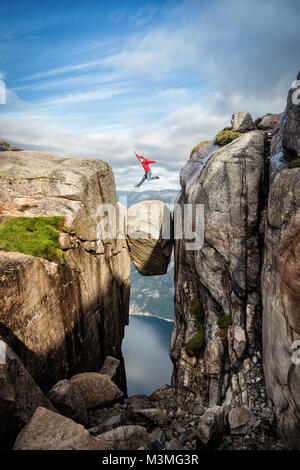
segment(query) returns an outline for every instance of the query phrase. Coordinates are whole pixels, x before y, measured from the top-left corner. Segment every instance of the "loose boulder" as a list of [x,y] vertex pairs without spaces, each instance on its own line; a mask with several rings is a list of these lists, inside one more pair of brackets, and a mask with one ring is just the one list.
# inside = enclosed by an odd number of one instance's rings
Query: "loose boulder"
[[48,410],[42,407],[39,407],[29,422],[19,434],[14,445],[13,450],[110,450],[111,448],[109,444],[100,439],[96,439],[88,433],[88,431],[81,425],[76,423],[70,419]]
[[231,409],[228,415],[228,421],[230,429],[232,435],[241,435],[250,433],[257,420],[254,414],[246,407],[238,407]]
[[74,376],[70,379],[71,384],[76,386],[83,398],[87,408],[92,408],[98,406],[106,406],[114,402],[119,399],[121,399],[124,395],[113,381],[106,375],[94,372],[84,372],[86,373],[81,373]]
[[107,375],[112,381],[116,383],[118,379],[120,372],[120,367],[121,363],[120,360],[116,359],[116,358],[111,356],[107,356],[102,367],[99,372],[101,374]]
[[223,409],[219,406],[215,405],[215,406],[208,408],[201,417],[200,420],[197,431],[198,437],[200,441],[203,445],[208,445],[215,446],[219,443],[222,438],[222,434],[224,429],[224,414]]
[[114,429],[103,434],[101,434],[95,439],[107,442],[111,446],[116,450],[136,450],[140,448],[147,450],[151,449],[151,445],[150,436],[145,428],[141,426],[133,425],[126,426],[121,426]]
[[241,111],[241,112],[234,113],[232,116],[231,122],[233,129],[233,131],[240,132],[246,132],[252,130],[254,130],[255,127],[251,116],[249,112],[245,111]]
[[262,119],[257,126],[258,128],[259,129],[270,132],[274,132],[278,130],[280,126],[280,123],[281,113],[277,114],[269,114],[263,117]]
[[150,408],[146,409],[141,409],[135,410],[135,413],[139,416],[146,421],[155,425],[162,426],[167,425],[170,420],[165,410],[163,408],[162,410],[155,408]]
[[63,415],[72,419],[76,422],[87,425],[88,421],[88,417],[87,410],[84,399],[76,385],[69,380],[65,379],[60,381],[52,387],[49,393],[49,398],[59,412]]

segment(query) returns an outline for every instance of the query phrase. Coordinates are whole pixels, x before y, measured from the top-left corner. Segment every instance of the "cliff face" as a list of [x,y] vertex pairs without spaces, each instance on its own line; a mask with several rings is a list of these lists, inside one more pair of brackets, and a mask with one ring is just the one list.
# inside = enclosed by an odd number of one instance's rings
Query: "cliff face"
[[[293,89],[289,92],[287,109],[282,116],[280,130],[277,114],[262,120],[258,126],[259,130],[248,132],[244,129],[239,138],[221,148],[209,142],[193,154],[181,172],[181,195],[178,202],[182,207],[188,203],[205,204],[204,245],[199,249],[191,252],[185,249],[186,240],[175,240],[175,322],[170,351],[174,366],[173,382],[179,400],[185,401],[190,397],[207,406],[222,405],[227,414],[227,423],[231,426],[234,412],[240,420],[245,408],[255,419],[269,426],[273,423],[273,402],[281,431],[291,446],[299,446],[299,429],[300,385],[299,367],[292,362],[292,343],[299,338],[299,249],[300,200],[299,195],[299,124],[300,106],[292,101]],[[270,145],[271,149],[271,170],[269,180]],[[262,365],[262,346],[264,356]]]
[[[98,160],[70,159],[37,152],[19,151],[5,151],[0,153],[0,217],[2,221],[12,216],[65,216],[64,232],[60,234],[60,241],[65,256],[62,264],[18,253],[0,252],[0,333],[19,356],[27,370],[43,389],[47,389],[60,379],[81,371],[98,370],[108,354],[122,359],[121,346],[125,326],[128,322],[130,259],[125,240],[100,237],[97,227],[103,216],[99,207],[106,203],[117,206],[113,173],[108,164]],[[124,375],[121,379],[124,390]]]
[[300,103],[293,103],[292,99],[295,89],[290,89],[287,106],[282,118],[280,130],[271,152],[271,179],[266,226],[266,233],[262,281],[263,303],[263,333],[264,367],[268,394],[275,403],[280,431],[293,446],[299,448],[300,444],[300,374],[299,355],[293,358],[297,348],[296,341],[300,339],[300,183],[300,166],[296,167],[300,157]]
[[[215,147],[207,146],[207,156],[204,147],[200,152],[209,158],[203,164],[203,157],[199,162],[189,161],[182,172],[181,184],[183,189],[180,201],[181,206],[187,203],[205,204],[205,221],[204,244],[200,250],[190,251],[185,249],[186,240],[178,240],[175,245],[175,315],[175,324],[171,347],[171,356],[175,365],[173,381],[181,391],[188,390],[201,395],[203,402],[210,405],[219,404],[224,398],[231,381],[233,372],[242,370],[244,359],[255,353],[260,347],[259,329],[261,320],[259,283],[260,265],[260,231],[261,205],[264,200],[265,168],[264,150],[265,146],[265,138],[261,131],[253,131],[248,133],[231,143],[211,154]],[[191,309],[194,299],[200,299],[200,309],[204,311],[203,330],[203,344],[199,353],[191,354],[186,345],[197,331],[198,327]],[[228,333],[224,321],[228,324]]]

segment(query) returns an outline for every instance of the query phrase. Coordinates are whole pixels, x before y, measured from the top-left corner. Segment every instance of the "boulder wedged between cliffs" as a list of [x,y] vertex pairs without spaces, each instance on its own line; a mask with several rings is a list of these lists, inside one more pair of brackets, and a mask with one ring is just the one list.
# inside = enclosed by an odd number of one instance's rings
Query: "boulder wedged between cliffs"
[[173,226],[172,215],[166,204],[160,201],[144,201],[130,207],[127,213],[127,241],[131,258],[136,268],[144,276],[161,275],[166,273],[170,262],[173,246]]

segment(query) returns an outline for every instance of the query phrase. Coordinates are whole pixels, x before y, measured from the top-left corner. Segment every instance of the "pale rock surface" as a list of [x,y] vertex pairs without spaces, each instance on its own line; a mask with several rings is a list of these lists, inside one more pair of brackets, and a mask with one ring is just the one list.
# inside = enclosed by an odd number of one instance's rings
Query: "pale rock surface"
[[100,439],[97,440],[92,436],[88,432],[82,425],[76,423],[70,419],[48,410],[42,407],[39,407],[27,425],[22,430],[18,436],[14,445],[13,450],[110,450],[111,446]]
[[241,434],[245,434],[250,433],[257,420],[255,416],[248,408],[244,407],[236,407],[231,410],[228,415],[228,421],[230,429],[232,435],[236,434],[240,435]]
[[[233,367],[242,367],[245,354],[253,354],[260,343],[261,308],[259,303],[260,287],[260,248],[259,211],[264,202],[265,168],[264,155],[265,137],[261,131],[252,131],[211,154],[204,165],[198,165],[190,178],[184,170],[181,196],[178,202],[183,209],[185,203],[205,205],[204,243],[201,248],[194,250],[186,250],[186,239],[175,240],[175,320],[170,349],[174,367],[172,382],[180,394],[185,395],[188,389],[201,398],[203,404],[212,406],[220,403],[230,385],[230,377],[227,373]],[[190,309],[194,298],[199,298],[204,314],[204,347],[200,355],[189,356],[185,344],[197,331],[196,321]],[[226,314],[231,319],[227,334],[220,335],[218,320]],[[211,147],[206,152],[211,153]]]
[[121,426],[114,429],[103,434],[101,434],[95,439],[107,442],[111,446],[116,450],[136,450],[142,447],[145,451],[151,449],[151,445],[150,436],[145,428],[141,426],[135,425],[129,425],[125,426]]
[[219,406],[215,406],[208,408],[200,418],[200,421],[197,428],[197,433],[198,437],[203,445],[215,445],[221,441],[224,428],[224,413],[223,409]]
[[277,114],[270,114],[265,116],[260,122],[257,127],[262,130],[266,131],[267,132],[274,132],[278,130],[280,126],[281,113]]
[[249,112],[245,111],[239,111],[241,112],[234,113],[232,116],[231,125],[232,123],[233,131],[241,132],[244,132],[253,130],[255,126],[254,125],[252,118]]

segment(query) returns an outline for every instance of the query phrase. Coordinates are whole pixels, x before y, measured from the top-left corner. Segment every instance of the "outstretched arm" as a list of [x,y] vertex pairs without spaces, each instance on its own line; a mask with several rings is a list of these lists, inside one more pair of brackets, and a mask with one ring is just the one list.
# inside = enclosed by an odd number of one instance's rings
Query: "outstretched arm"
[[135,156],[139,159],[137,160],[140,160],[140,156],[135,152],[137,151],[134,151]]
[[158,163],[158,161],[152,161],[148,160],[148,162],[149,164],[154,163]]

